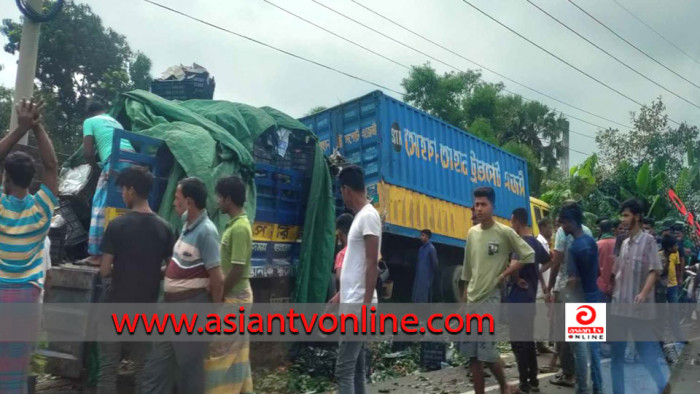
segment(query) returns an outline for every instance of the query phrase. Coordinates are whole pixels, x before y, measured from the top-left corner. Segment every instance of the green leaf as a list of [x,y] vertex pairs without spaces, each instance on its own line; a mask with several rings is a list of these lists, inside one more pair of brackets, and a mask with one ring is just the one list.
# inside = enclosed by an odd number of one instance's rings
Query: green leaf
[[620,193],[623,201],[635,197],[635,195],[623,187],[620,187]]
[[658,196],[655,196],[652,202],[648,212],[646,216],[648,217],[652,217],[655,209],[659,203],[661,196],[657,195]]
[[645,162],[642,166],[638,172],[636,180],[637,192],[641,195],[646,195],[650,193],[650,168],[649,163]]
[[572,178],[577,173],[579,166],[572,166],[569,171],[569,174]]

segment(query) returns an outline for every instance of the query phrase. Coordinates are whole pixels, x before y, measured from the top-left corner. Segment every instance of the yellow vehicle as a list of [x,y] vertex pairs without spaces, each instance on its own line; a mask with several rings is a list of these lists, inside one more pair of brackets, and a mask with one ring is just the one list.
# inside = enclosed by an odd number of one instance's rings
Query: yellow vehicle
[[539,233],[538,222],[543,218],[548,217],[551,211],[551,207],[543,201],[533,197],[530,197],[530,203],[532,226],[533,233],[536,237]]

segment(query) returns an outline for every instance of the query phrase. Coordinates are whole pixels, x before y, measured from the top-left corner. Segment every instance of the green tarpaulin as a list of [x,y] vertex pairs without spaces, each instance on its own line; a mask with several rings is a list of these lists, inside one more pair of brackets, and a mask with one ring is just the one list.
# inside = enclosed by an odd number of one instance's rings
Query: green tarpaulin
[[[290,130],[296,139],[316,138],[302,123],[279,111],[268,107],[259,108],[233,102],[206,100],[193,100],[182,102],[171,102],[145,91],[137,90],[121,95],[111,113],[128,130],[164,140],[176,159],[158,214],[175,226],[180,226],[181,222],[172,205],[174,193],[178,181],[187,176],[199,176],[209,187],[208,212],[221,231],[229,219],[215,208],[214,187],[216,180],[225,175],[240,174],[249,184],[246,212],[253,221],[255,210],[255,201],[253,143],[265,131],[282,127]],[[330,172],[320,147],[315,143],[314,157],[309,195],[303,230],[299,265],[296,272],[294,302],[324,302],[326,298],[334,251],[334,205]],[[71,166],[79,164],[81,154],[76,154],[64,165]]]

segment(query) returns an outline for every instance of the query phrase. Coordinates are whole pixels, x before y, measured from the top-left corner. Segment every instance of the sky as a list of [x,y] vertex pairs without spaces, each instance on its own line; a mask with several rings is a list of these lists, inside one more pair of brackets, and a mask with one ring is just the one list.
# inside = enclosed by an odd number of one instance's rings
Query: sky
[[[298,59],[176,14],[141,0],[86,0],[105,25],[126,36],[131,48],[146,53],[153,61],[152,73],[157,76],[170,65],[197,63],[207,68],[216,80],[215,98],[261,106],[272,106],[295,117],[302,117],[311,107],[336,105],[379,89],[372,85]],[[630,125],[630,111],[638,111],[639,106],[549,55],[459,0],[354,0],[463,56],[519,82],[565,102],[610,120]],[[194,17],[397,91],[402,91],[401,80],[408,74],[406,69],[317,28],[261,0],[154,0]],[[637,75],[566,29],[524,0],[468,0],[486,13],[564,60],[640,103],[648,104],[658,96],[663,96],[669,118],[700,126],[700,110]],[[656,1],[616,0],[689,55],[693,60],[651,31],[612,0],[573,0],[620,35],[678,74],[700,86],[700,27],[697,23],[700,3],[692,0]],[[631,67],[700,107],[700,90],[640,53],[565,0],[530,0]],[[455,70],[440,63],[350,21],[311,0],[268,0],[321,26],[404,65],[419,65],[429,61],[440,74]],[[479,69],[475,65],[411,34],[348,0],[315,0],[458,69]],[[599,126],[608,127],[617,125],[560,103],[505,80],[507,89],[566,113],[570,121],[570,161],[573,166],[597,150],[593,137]],[[16,57],[0,51],[0,85],[13,87],[16,73]],[[0,17],[18,19],[20,14],[13,1],[0,1]],[[483,77],[487,82],[500,82],[503,78],[484,70]],[[384,90],[387,94],[401,99],[399,94]],[[570,116],[582,119],[597,126],[574,119]]]

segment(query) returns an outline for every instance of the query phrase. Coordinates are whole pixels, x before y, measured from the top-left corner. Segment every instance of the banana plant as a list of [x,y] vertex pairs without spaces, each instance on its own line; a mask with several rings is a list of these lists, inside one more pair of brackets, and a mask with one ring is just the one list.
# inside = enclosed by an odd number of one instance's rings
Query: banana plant
[[[568,177],[553,184],[550,184],[550,190],[542,195],[540,198],[552,206],[553,210],[552,214],[556,215],[561,204],[567,200],[575,200],[581,202],[583,206],[587,205],[590,196],[596,189],[596,176],[597,156],[593,155],[585,161],[581,165],[572,167],[569,172]],[[595,215],[589,212],[585,212],[587,215],[587,221]]]
[[[666,174],[664,171],[659,171],[652,174],[652,169],[648,162],[645,162],[640,168],[637,173],[636,182],[636,190],[631,194],[635,197],[645,200],[648,204],[649,208],[647,215],[649,217],[660,218],[666,215],[667,211],[667,204],[665,204],[665,198],[666,192],[665,188]],[[625,193],[630,193],[622,188]]]

